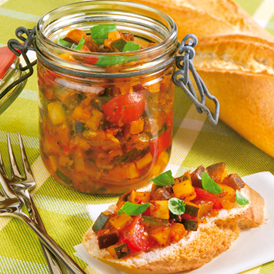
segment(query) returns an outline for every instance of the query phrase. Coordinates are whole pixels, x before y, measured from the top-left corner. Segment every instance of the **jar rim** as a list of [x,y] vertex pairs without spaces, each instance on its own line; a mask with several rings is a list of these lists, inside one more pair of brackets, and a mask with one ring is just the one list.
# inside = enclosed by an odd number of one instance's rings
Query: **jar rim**
[[[88,57],[93,56],[132,56],[138,54],[138,56],[151,56],[155,55],[155,59],[161,59],[158,57],[156,58],[156,53],[160,52],[165,55],[169,54],[173,57],[178,48],[177,37],[177,32],[178,34],[177,26],[173,19],[165,13],[155,8],[142,4],[131,2],[103,0],[95,0],[93,1],[88,1],[78,2],[59,7],[45,14],[37,23],[37,31],[35,44],[38,55],[45,57],[45,59],[52,59],[45,55],[43,51],[39,51],[40,43],[42,47],[48,47],[49,57],[53,57],[51,54],[53,48],[57,49],[76,56]],[[101,5],[112,5],[114,10],[117,7],[135,8],[141,11],[145,10],[149,13],[154,14],[158,17],[164,20],[164,22],[169,25],[165,27],[167,37],[158,43],[148,48],[144,48],[136,51],[128,52],[115,52],[111,53],[107,52],[86,52],[65,48],[59,45],[48,37],[47,28],[51,23],[51,18],[56,16],[65,12],[72,12],[75,7],[85,8],[91,5],[97,7]],[[66,66],[65,62],[59,60],[56,65],[64,68]],[[146,70],[149,66],[146,64],[144,67],[137,70]],[[159,22],[162,28],[164,23]],[[81,71],[83,68],[79,69],[75,69]],[[96,71],[99,72],[103,72],[105,75],[104,71]],[[56,32],[56,25],[54,30]],[[150,17],[149,20],[153,20]],[[155,67],[155,64],[151,65]]]

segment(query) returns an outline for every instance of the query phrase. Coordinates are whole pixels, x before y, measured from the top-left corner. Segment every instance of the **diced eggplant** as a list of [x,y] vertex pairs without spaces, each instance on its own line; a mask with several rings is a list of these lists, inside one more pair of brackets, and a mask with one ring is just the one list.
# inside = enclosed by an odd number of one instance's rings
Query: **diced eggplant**
[[134,189],[131,189],[129,190],[122,195],[120,197],[116,204],[118,209],[121,208],[124,203],[124,202],[128,201],[130,195],[133,190],[134,192]]
[[99,230],[103,229],[103,228],[109,219],[109,216],[103,212],[98,216],[98,217],[94,223],[92,227],[93,231],[96,232]]
[[117,243],[118,243],[119,239],[119,235],[118,232],[114,231],[116,232],[108,233],[110,234],[105,234],[98,236],[98,238],[99,248],[102,249],[106,248]]
[[204,167],[203,166],[199,166],[191,175],[192,185],[196,187],[202,188],[202,176],[203,172],[205,172],[206,171]]
[[198,227],[198,222],[197,220],[189,219],[182,219],[182,221],[181,221],[185,227],[186,230],[193,231],[197,231]]
[[131,253],[129,248],[127,244],[125,242],[124,244],[111,246],[108,249],[108,250],[113,257],[119,259],[120,259],[128,255],[130,255],[130,253]]
[[175,184],[180,183],[184,181],[190,180],[191,181],[190,175],[189,174],[185,174],[181,176],[174,179],[175,183]]
[[245,186],[245,184],[243,180],[241,179],[239,175],[235,174],[231,174],[229,175],[224,179],[222,183],[231,187],[236,190],[239,190]]
[[170,193],[166,188],[161,187],[159,188],[158,188],[153,192],[151,196],[151,200],[169,200],[171,198],[171,194]]
[[164,226],[168,226],[169,224],[169,220],[163,219],[158,218],[150,216],[142,216],[141,218],[141,222],[145,227],[149,229],[153,229]]
[[187,214],[193,217],[198,217],[200,208],[199,206],[194,204],[194,203],[189,202],[185,202],[185,214]]
[[226,174],[226,164],[223,162],[219,163],[218,163],[208,166],[206,169],[210,177],[217,183],[221,183],[224,178]]

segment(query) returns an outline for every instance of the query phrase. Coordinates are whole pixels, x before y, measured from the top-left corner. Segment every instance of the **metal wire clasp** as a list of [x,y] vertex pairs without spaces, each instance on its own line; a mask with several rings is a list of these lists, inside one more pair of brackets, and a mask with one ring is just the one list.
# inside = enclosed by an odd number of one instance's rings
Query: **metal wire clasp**
[[23,75],[6,88],[0,95],[0,99],[4,97],[8,92],[20,83],[29,77],[33,74],[33,66],[37,63],[37,59],[31,63],[27,55],[27,51],[30,50],[35,51],[35,49],[33,45],[33,42],[35,38],[36,32],[36,26],[32,29],[27,29],[24,27],[20,27],[18,28],[17,28],[15,33],[18,39],[20,39],[23,43],[15,39],[10,39],[8,42],[8,47],[12,52],[18,56],[18,58],[21,54],[26,64],[24,67],[20,64],[20,70],[23,72],[27,71],[27,73],[23,73]]
[[[215,125],[218,123],[219,113],[219,103],[217,99],[209,93],[204,83],[196,71],[192,62],[192,58],[195,56],[195,52],[194,48],[197,44],[198,40],[196,36],[192,34],[187,34],[184,38],[180,44],[178,52],[182,56],[176,56],[176,66],[180,69],[173,73],[172,79],[175,85],[181,87],[187,95],[195,105],[198,112],[201,113],[205,111],[211,123]],[[214,119],[209,109],[205,105],[205,95],[214,102],[215,106],[215,110]],[[198,99],[193,86],[189,77],[189,71],[191,72],[199,92],[200,96],[200,102]]]

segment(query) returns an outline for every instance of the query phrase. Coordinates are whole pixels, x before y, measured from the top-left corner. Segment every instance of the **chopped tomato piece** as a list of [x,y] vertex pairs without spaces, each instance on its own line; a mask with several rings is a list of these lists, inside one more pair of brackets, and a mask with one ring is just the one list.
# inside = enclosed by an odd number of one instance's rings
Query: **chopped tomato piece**
[[124,228],[121,234],[122,234],[120,238],[121,242],[126,243],[127,243],[129,248],[133,251],[143,251],[147,250],[154,245],[155,241],[151,238],[145,233],[145,228],[143,224],[141,224],[141,216],[139,215],[140,216],[136,216],[130,225]]
[[212,201],[213,203],[213,209],[222,209],[223,207],[219,198],[215,195],[201,188],[194,187],[196,194],[196,198],[202,197],[203,198],[206,200]]
[[129,94],[120,95],[118,96],[113,98],[106,103],[102,106],[102,110],[106,118],[109,122],[117,124],[121,122],[124,124],[128,124],[139,119],[143,113],[145,108],[145,98],[142,94],[136,93],[131,93]]

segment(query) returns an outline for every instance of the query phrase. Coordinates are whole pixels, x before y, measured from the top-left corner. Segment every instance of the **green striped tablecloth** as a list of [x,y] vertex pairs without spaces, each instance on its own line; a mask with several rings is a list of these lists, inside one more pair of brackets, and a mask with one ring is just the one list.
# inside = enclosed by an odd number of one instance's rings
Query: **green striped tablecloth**
[[[4,161],[8,161],[6,142],[6,132],[10,132],[13,144],[18,144],[17,137],[18,130],[23,135],[28,155],[38,184],[33,197],[50,236],[89,273],[96,273],[92,270],[87,268],[85,264],[73,255],[74,251],[73,246],[82,242],[82,236],[91,224],[86,209],[87,204],[115,201],[117,197],[103,197],[92,195],[86,195],[72,191],[62,186],[53,179],[45,169],[41,160],[38,144],[38,113],[37,78],[34,73],[19,97],[6,112],[0,116],[0,148],[4,156]],[[197,114],[195,108],[187,97],[176,89],[174,121],[174,135],[172,155],[168,168],[172,170],[174,175],[180,174],[189,169],[193,170],[201,164],[205,166],[222,161],[226,162],[228,171],[237,173],[242,176],[262,171],[274,172],[274,163],[273,158],[264,153],[241,137],[231,129],[221,122],[216,126],[211,125],[204,115]],[[39,274],[49,272],[39,244],[36,238],[26,226],[18,220],[13,218],[0,218],[0,273],[4,274],[29,273]],[[5,46],[9,38],[14,38],[14,30],[21,25],[32,29],[41,16],[55,8],[71,2],[67,0],[30,0],[26,1],[14,0],[0,0],[0,46]],[[236,0],[237,3],[253,16],[256,21],[274,35],[274,0]],[[243,273],[245,274],[274,273],[274,261]]]

